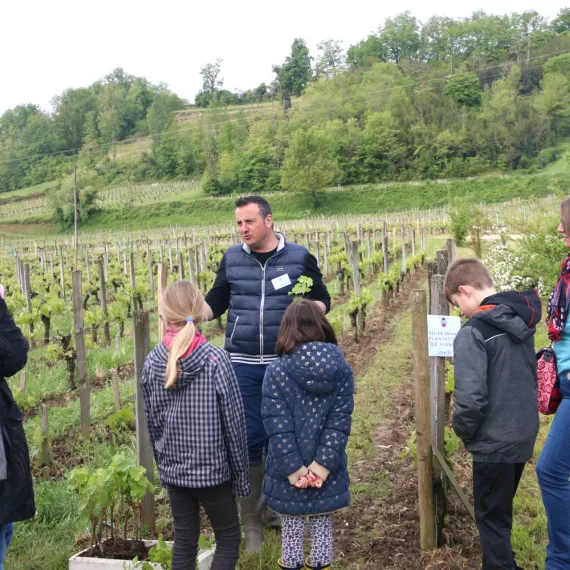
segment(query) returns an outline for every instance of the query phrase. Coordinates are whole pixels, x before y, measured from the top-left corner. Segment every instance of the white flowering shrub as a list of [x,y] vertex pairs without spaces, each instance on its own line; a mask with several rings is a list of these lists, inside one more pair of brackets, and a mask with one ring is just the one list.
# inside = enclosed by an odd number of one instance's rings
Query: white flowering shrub
[[500,241],[490,243],[483,261],[488,268],[494,281],[497,291],[520,290],[531,289],[538,286],[539,278],[533,279],[531,276],[519,274],[519,268],[521,260],[520,254],[514,252],[508,246]]

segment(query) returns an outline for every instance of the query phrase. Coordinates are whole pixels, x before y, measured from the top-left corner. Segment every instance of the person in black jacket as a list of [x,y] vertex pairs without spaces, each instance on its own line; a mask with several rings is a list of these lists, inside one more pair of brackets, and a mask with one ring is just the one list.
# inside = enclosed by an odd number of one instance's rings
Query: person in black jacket
[[278,359],[275,348],[284,312],[295,298],[290,294],[301,275],[312,279],[312,286],[307,296],[324,314],[330,310],[330,297],[315,258],[306,248],[298,244],[287,241],[283,235],[274,231],[272,211],[267,201],[259,196],[249,196],[236,201],[236,223],[243,242],[230,247],[222,258],[213,287],[206,296],[205,320],[219,317],[228,310],[225,349],[229,352],[239,385],[245,409],[251,477],[251,496],[240,501],[241,516],[245,531],[247,552],[260,552],[263,536],[262,521],[271,526],[280,526],[280,517],[262,508],[262,484],[264,476],[263,456],[267,451],[267,437],[261,412],[262,384],[267,365]]
[[536,291],[496,293],[488,270],[478,259],[459,259],[449,268],[445,280],[445,297],[471,319],[458,333],[454,342],[455,368],[455,409],[453,425],[455,431],[473,457],[473,479],[475,512],[483,553],[483,570],[518,570],[511,546],[513,500],[519,484],[526,462],[531,459],[539,427],[537,395],[537,366],[534,345],[535,328],[541,317],[541,302]]
[[22,423],[22,416],[5,379],[21,370],[27,362],[28,344],[9,313],[4,299],[0,297],[0,570],[3,570],[3,563],[7,548],[13,534],[13,523],[34,517],[35,511],[32,477],[30,468],[28,447]]

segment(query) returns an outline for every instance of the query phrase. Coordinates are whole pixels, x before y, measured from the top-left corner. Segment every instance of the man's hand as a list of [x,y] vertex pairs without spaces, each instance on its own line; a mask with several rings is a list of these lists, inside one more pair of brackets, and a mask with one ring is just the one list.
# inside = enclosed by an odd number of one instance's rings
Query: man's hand
[[205,321],[209,321],[213,320],[213,312],[209,305],[204,300],[203,320]]
[[324,303],[322,302],[317,300],[313,300],[313,301],[319,308],[323,313],[324,314],[326,314],[326,307]]

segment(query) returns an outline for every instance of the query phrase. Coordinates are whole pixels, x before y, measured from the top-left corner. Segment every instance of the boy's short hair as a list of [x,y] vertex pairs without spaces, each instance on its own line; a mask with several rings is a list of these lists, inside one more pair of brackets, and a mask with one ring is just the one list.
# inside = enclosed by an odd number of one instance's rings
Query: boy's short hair
[[492,288],[494,284],[489,271],[483,263],[477,259],[473,258],[457,259],[449,268],[445,277],[444,288],[444,292],[446,300],[451,303],[451,297],[459,292],[459,286],[470,286],[478,290]]

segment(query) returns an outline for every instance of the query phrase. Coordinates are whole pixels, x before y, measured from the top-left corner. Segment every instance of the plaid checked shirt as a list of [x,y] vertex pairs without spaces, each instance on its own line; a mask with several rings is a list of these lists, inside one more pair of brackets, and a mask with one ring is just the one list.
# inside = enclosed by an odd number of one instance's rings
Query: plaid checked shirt
[[181,487],[198,488],[217,486],[231,479],[234,496],[242,497],[250,495],[250,473],[243,402],[229,356],[225,351],[206,342],[200,346],[187,357],[178,361],[181,372],[176,388],[166,389],[164,384],[169,351],[162,342],[148,355],[143,369],[142,382],[146,420],[153,449],[162,482]]

